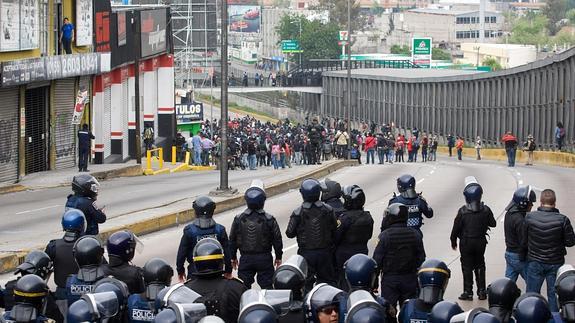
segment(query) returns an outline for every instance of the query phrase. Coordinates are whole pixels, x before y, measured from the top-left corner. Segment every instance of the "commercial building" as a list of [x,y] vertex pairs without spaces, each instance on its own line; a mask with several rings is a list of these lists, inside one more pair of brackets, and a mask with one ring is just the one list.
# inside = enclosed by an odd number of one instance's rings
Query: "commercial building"
[[537,59],[537,51],[535,46],[531,45],[501,44],[492,44],[484,43],[480,44],[474,43],[464,43],[460,45],[463,53],[463,59],[458,60],[461,63],[479,65],[487,58],[491,58],[496,59],[503,68],[511,68],[533,62]]

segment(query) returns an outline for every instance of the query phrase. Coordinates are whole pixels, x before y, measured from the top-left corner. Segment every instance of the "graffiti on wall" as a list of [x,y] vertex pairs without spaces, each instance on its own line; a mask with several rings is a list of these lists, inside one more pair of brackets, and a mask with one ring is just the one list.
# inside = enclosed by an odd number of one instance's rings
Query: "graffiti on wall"
[[73,156],[75,151],[75,138],[74,127],[71,123],[72,115],[70,112],[58,112],[55,117],[55,121],[56,149],[56,157],[57,159],[65,157]]
[[18,141],[13,139],[18,137],[18,118],[13,118],[11,119],[0,119],[0,138],[4,138],[0,142],[0,164],[5,163],[10,163],[17,162]]

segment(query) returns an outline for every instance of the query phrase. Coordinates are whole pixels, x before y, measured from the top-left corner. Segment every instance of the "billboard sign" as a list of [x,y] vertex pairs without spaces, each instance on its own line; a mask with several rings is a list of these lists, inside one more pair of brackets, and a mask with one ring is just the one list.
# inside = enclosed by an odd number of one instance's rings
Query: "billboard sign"
[[141,42],[141,56],[146,57],[165,52],[167,47],[166,30],[167,25],[166,24],[167,13],[165,8],[162,9],[146,10],[140,12]]
[[72,120],[72,124],[77,125],[81,124],[83,114],[84,112],[85,104],[89,102],[88,90],[84,87],[78,91],[75,104],[74,109]]
[[93,37],[93,11],[92,0],[76,0],[76,27],[75,25],[76,46],[88,46],[92,45]]
[[38,0],[0,0],[0,51],[16,51],[34,49],[39,47],[39,4]]
[[413,63],[421,67],[427,68],[431,68],[432,50],[432,39],[427,37],[416,37],[412,39],[412,59]]
[[252,33],[260,33],[261,15],[260,6],[250,5],[230,5],[228,9],[229,15],[229,32]]
[[282,52],[285,53],[300,53],[304,51],[300,48],[300,44],[298,40],[284,40],[281,42],[282,46]]
[[177,125],[190,124],[199,121],[203,121],[203,103],[199,102],[192,102],[194,103],[176,104],[175,108],[176,112],[176,117]]

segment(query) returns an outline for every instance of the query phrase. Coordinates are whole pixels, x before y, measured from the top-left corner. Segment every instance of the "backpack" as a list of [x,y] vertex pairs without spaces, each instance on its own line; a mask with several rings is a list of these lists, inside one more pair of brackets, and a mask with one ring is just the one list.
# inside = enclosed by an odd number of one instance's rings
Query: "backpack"
[[144,139],[153,139],[153,134],[154,132],[152,128],[150,127],[149,127],[144,130]]

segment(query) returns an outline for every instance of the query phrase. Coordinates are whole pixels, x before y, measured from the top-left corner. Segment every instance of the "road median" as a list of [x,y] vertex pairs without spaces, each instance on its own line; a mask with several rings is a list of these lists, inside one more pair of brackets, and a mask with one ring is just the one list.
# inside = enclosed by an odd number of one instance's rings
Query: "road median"
[[[543,151],[534,151],[534,165],[541,164],[565,167],[574,168],[575,166],[575,154],[565,153],[566,152]],[[505,150],[503,149],[486,148],[481,150],[481,157],[488,160],[507,161],[507,156]],[[519,150],[517,150],[516,161],[517,164],[524,164],[527,160],[527,152]],[[475,159],[476,157],[476,150],[472,148],[463,148],[463,157]],[[438,147],[438,153],[444,155],[448,155],[448,147]],[[457,155],[455,147],[453,150],[453,156]]]
[[[194,217],[193,209],[189,208],[179,210],[171,211],[164,214],[140,220],[129,221],[130,214],[122,216],[123,219],[114,218],[110,221],[125,222],[105,229],[100,233],[100,237],[104,242],[109,235],[119,230],[128,229],[138,235],[143,235],[163,230],[190,222]],[[324,177],[342,168],[357,165],[357,161],[345,160],[325,164],[320,167],[288,180],[266,186],[266,193],[268,197],[278,195],[289,191],[289,190],[298,188],[302,181],[307,178],[319,178]],[[26,254],[32,250],[43,250],[48,241],[45,241],[44,245],[38,246],[29,250],[16,250],[9,252],[0,253],[0,273],[12,272],[17,266],[23,262]],[[236,195],[228,198],[215,198],[216,204],[216,214],[224,212],[244,205],[243,192],[241,192]]]

